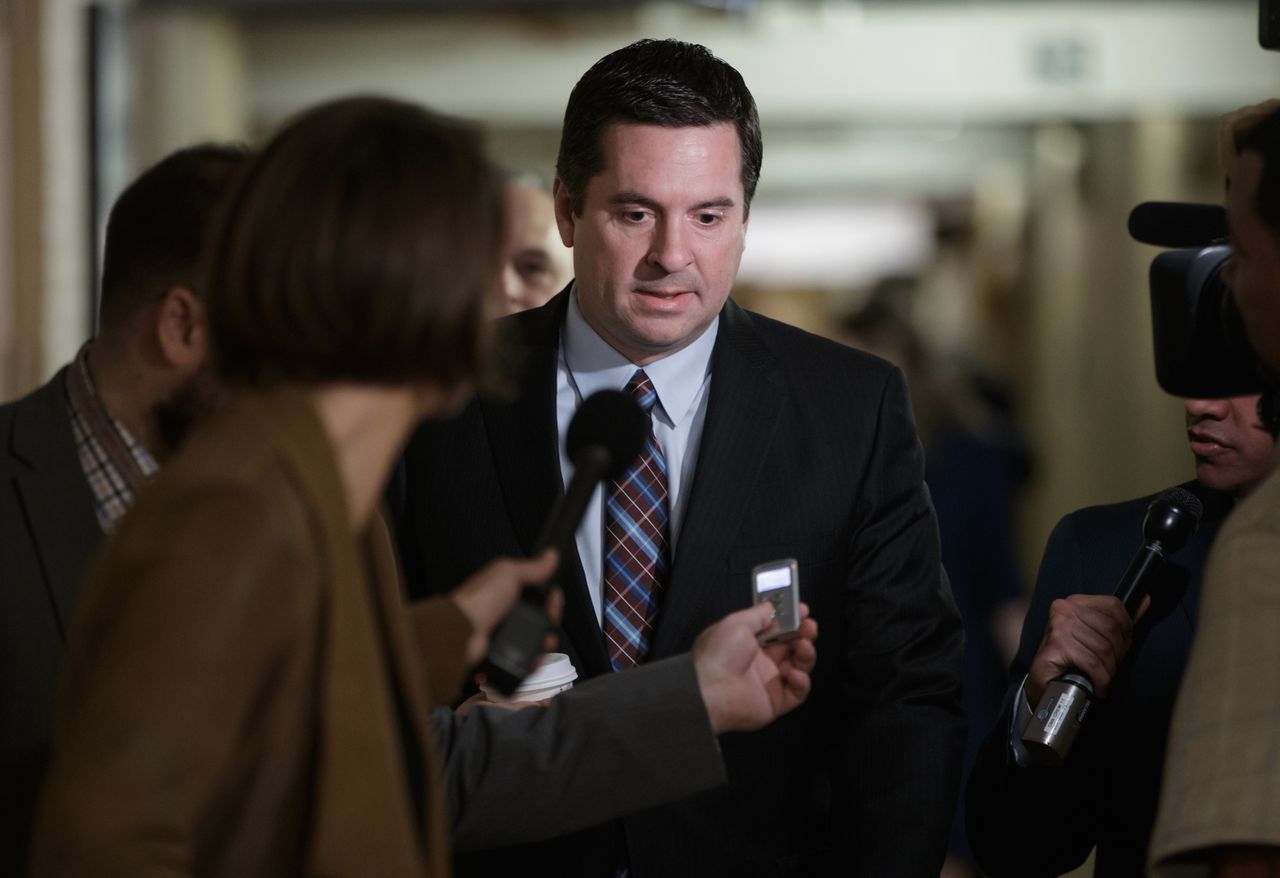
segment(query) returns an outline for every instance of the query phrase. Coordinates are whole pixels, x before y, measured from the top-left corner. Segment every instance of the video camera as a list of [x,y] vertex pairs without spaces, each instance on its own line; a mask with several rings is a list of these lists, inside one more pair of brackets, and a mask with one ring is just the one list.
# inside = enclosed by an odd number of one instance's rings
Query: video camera
[[1223,271],[1230,254],[1225,209],[1218,205],[1148,202],[1136,206],[1129,216],[1129,235],[1141,242],[1171,249],[1156,256],[1150,267],[1150,295],[1157,381],[1164,390],[1179,397],[1212,398],[1261,393],[1268,388]]
[[[1219,398],[1263,393],[1259,406],[1260,419],[1275,434],[1280,423],[1280,377],[1265,373],[1248,337],[1231,289],[1222,274],[1231,253],[1225,209],[1219,205],[1166,202],[1145,202],[1132,209],[1128,224],[1130,235],[1140,242],[1170,249],[1154,258],[1150,269],[1149,282],[1157,382],[1167,393],[1186,398]],[[1258,39],[1264,49],[1280,49],[1280,0],[1259,0]]]

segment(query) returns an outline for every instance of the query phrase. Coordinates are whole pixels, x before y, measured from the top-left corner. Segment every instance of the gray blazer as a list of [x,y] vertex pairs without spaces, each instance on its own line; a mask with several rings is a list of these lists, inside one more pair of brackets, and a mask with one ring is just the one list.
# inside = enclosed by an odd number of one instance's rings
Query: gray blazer
[[0,874],[21,874],[36,792],[48,758],[58,672],[64,655],[67,628],[78,598],[83,574],[102,535],[95,513],[93,498],[77,458],[66,405],[64,368],[42,387],[22,399],[0,406],[0,761],[0,867]]
[[722,785],[726,779],[723,763],[702,702],[691,657],[687,654],[643,665],[628,672],[585,680],[553,699],[547,708],[528,708],[515,712],[499,707],[474,707],[466,719],[443,707],[433,710],[432,720],[443,763],[443,779],[455,850],[471,851],[540,840],[601,823]]

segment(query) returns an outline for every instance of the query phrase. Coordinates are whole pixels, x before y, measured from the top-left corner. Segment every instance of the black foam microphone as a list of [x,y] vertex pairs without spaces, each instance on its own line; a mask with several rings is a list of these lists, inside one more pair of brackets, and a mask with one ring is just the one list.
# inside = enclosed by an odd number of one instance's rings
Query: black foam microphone
[[1225,242],[1228,232],[1225,210],[1221,205],[1172,202],[1143,202],[1133,208],[1128,219],[1128,229],[1131,237],[1140,242],[1168,248],[1199,248]]
[[[1135,615],[1148,592],[1156,574],[1167,562],[1169,555],[1183,547],[1196,531],[1203,509],[1200,499],[1184,488],[1177,487],[1164,490],[1149,505],[1143,523],[1143,542],[1114,591],[1131,617]],[[1059,767],[1066,758],[1091,706],[1094,696],[1093,684],[1085,673],[1075,668],[1069,670],[1049,683],[1021,739],[1036,765]]]
[[566,491],[555,502],[534,549],[535,556],[550,546],[559,550],[560,563],[549,581],[525,587],[516,605],[495,631],[488,656],[478,672],[485,683],[505,696],[512,694],[533,669],[551,625],[546,614],[546,601],[551,588],[560,581],[565,560],[574,549],[574,536],[597,483],[621,475],[639,455],[650,425],[649,418],[628,394],[609,390],[594,393],[578,407],[566,435],[566,452],[575,469]]

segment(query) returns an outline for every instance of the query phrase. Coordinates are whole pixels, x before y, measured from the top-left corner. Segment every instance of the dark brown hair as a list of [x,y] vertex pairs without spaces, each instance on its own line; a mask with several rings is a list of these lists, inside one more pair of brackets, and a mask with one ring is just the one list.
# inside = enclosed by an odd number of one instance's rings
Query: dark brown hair
[[724,122],[735,124],[741,148],[741,179],[744,189],[744,214],[749,208],[759,177],[764,150],[755,101],[738,71],[702,46],[671,39],[654,41],[646,38],[604,56],[585,73],[572,90],[566,109],[555,171],[569,194],[574,214],[581,214],[590,178],[604,170],[603,135],[609,124],[620,122],[676,127],[705,127]]
[[344,380],[393,385],[423,378],[448,388],[477,378],[484,362],[486,301],[495,288],[503,230],[501,177],[483,155],[477,130],[409,103],[362,96],[328,103],[304,113],[278,134],[250,164],[227,205],[211,244],[206,293],[215,367],[227,383],[254,386],[288,382],[310,384]]
[[101,327],[108,331],[127,325],[145,306],[160,299],[171,287],[184,286],[199,294],[199,277],[203,248],[222,197],[230,190],[235,173],[245,162],[249,152],[241,145],[205,143],[175,152],[149,168],[123,191],[111,208],[106,226],[99,317]]

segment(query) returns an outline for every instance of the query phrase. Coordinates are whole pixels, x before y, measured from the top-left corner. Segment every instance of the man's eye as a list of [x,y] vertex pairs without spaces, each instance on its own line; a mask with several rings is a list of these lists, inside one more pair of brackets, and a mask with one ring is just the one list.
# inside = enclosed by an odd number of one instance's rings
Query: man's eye
[[719,214],[711,213],[701,213],[696,216],[696,220],[699,225],[708,226],[712,226],[719,222],[722,218]]
[[516,260],[515,265],[517,273],[523,277],[536,277],[548,273],[550,269],[550,265],[548,261],[531,258]]
[[631,210],[624,212],[623,217],[630,222],[643,222],[647,217],[647,212],[640,210]]

